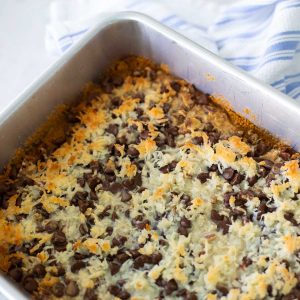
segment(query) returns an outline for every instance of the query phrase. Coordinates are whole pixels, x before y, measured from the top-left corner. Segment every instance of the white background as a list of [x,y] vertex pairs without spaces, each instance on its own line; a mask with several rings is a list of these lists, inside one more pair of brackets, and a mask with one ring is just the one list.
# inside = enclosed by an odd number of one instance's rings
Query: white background
[[0,15],[0,112],[31,82],[52,63],[59,57],[47,54],[44,45],[45,27],[48,21],[48,8],[51,0],[1,0]]

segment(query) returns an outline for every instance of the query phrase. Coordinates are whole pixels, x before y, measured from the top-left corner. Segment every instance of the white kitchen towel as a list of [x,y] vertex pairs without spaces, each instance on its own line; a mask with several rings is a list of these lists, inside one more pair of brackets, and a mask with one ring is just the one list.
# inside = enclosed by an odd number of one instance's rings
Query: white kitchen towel
[[46,45],[48,50],[57,53],[62,53],[72,46],[86,32],[95,25],[103,13],[109,13],[117,11],[135,11],[142,12],[151,16],[168,26],[183,34],[196,42],[258,78],[266,82],[295,99],[300,100],[300,0],[262,0],[258,1],[246,0],[163,0],[76,0],[72,1],[64,0],[56,0],[51,3],[50,10],[50,21],[46,29]]

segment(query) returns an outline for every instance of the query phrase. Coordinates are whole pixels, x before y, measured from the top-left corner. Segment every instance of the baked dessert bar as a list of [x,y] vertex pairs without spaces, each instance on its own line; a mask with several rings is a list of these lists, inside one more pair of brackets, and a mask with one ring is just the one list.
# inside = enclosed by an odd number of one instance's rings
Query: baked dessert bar
[[144,58],[128,57],[114,64],[100,82],[87,84],[77,105],[64,110],[40,140],[33,140],[6,166],[0,180],[0,267],[36,299],[184,299],[188,300],[203,299],[211,300],[220,299],[300,299],[300,270],[299,257],[300,243],[299,154],[270,137],[214,103],[213,99],[182,79],[172,76],[165,65],[156,65]]

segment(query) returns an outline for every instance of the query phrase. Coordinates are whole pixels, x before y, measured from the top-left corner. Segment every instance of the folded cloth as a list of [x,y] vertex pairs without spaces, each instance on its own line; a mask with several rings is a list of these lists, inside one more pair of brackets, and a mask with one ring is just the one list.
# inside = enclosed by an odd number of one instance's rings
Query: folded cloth
[[244,0],[229,0],[225,1],[219,0],[166,0],[162,1],[156,0],[112,0],[108,1],[90,0],[75,0],[71,2],[64,0],[55,0],[50,7],[50,21],[46,29],[46,46],[49,51],[62,53],[69,48],[100,20],[101,14],[127,10],[142,12],[155,18],[161,22],[186,36],[232,63],[271,85],[295,99],[300,100],[300,0],[262,0],[258,1]]

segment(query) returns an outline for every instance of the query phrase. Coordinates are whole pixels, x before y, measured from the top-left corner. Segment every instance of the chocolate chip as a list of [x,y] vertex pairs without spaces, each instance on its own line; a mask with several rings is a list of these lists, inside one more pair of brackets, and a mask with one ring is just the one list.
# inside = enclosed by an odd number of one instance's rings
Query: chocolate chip
[[290,267],[290,263],[285,259],[283,259],[282,262],[284,264],[286,269],[289,269]]
[[133,177],[134,183],[134,185],[139,186],[143,185],[142,184],[142,176],[140,172],[139,173],[138,172],[134,178]]
[[269,296],[272,296],[272,292],[273,290],[272,285],[269,284],[267,287],[267,291]]
[[180,199],[181,201],[186,207],[191,205],[191,197],[189,195],[183,194]]
[[227,167],[229,168],[224,169],[222,176],[224,177],[224,179],[228,181],[232,179],[234,175],[234,169],[230,168],[232,167]]
[[265,202],[263,201],[259,204],[258,209],[257,219],[260,220],[263,214],[266,214],[268,212],[268,208]]
[[134,147],[133,146],[129,146],[127,153],[127,155],[131,158],[137,158],[139,155],[139,151]]
[[230,216],[231,218],[232,216],[233,220],[237,220],[240,216],[241,217],[245,215],[245,212],[241,210],[236,209],[232,209],[230,212]]
[[209,132],[208,135],[209,140],[212,145],[216,144],[219,140],[220,136],[220,134],[216,132]]
[[218,165],[216,164],[212,164],[208,169],[208,171],[213,172],[217,172],[218,170]]
[[162,259],[163,258],[161,253],[159,252],[154,252],[151,256],[151,263],[154,264],[159,264],[159,263]]
[[123,289],[122,289],[119,294],[118,297],[119,298],[122,300],[125,300],[130,298],[131,296],[129,292]]
[[71,200],[71,204],[75,205],[76,206],[78,205],[78,201],[81,200],[85,200],[88,196],[88,192],[84,191],[85,192],[81,192],[79,191],[75,193]]
[[14,268],[10,270],[9,270],[8,274],[11,278],[17,282],[21,282],[23,276],[23,272],[21,268]]
[[90,188],[90,189],[94,191],[97,185],[99,185],[101,183],[101,179],[98,177],[97,176],[93,176],[93,177],[88,178],[87,182]]
[[258,157],[263,155],[267,153],[268,152],[270,147],[262,141],[261,141],[254,147],[254,151],[253,156]]
[[144,140],[148,138],[149,136],[149,131],[147,130],[143,130],[140,134],[140,138]]
[[248,182],[250,187],[252,187],[258,180],[258,178],[255,174],[255,176],[248,178]]
[[[21,193],[20,196],[19,194],[16,200],[15,204],[17,207],[21,207],[22,201],[23,201]],[[3,205],[4,204],[0,205],[2,208]],[[9,207],[7,206],[5,209],[6,209]]]
[[156,279],[155,284],[161,287],[164,287],[166,284],[166,282],[161,275]]
[[90,192],[90,199],[94,201],[98,200],[98,197],[96,192],[92,190]]
[[26,176],[24,176],[20,178],[20,180],[19,184],[23,187],[27,186],[31,186],[35,185],[35,181],[32,179]]
[[128,192],[128,190],[124,188],[123,190],[122,188],[121,195],[121,201],[123,202],[127,202],[131,200],[132,199],[132,195]]
[[32,293],[37,290],[38,286],[38,283],[33,278],[29,277],[28,277],[23,281],[23,285],[26,291],[29,291],[27,292]]
[[62,265],[57,265],[56,268],[56,270],[52,272],[51,271],[51,275],[58,277],[64,276],[65,274],[65,270]]
[[109,236],[112,235],[113,231],[113,227],[109,226],[106,228],[106,232]]
[[196,136],[198,137],[194,137],[192,140],[193,143],[197,145],[203,145],[204,142],[203,137]]
[[65,291],[66,295],[67,295],[71,297],[76,297],[79,293],[79,288],[76,282],[74,281],[70,281],[67,285]]
[[90,253],[86,254],[78,253],[80,252],[75,252],[74,255],[74,259],[77,260],[83,260],[87,258],[90,258],[92,254]]
[[170,103],[164,103],[163,106],[163,110],[166,115],[169,111],[171,107]]
[[77,182],[80,186],[81,187],[83,188],[85,185],[85,179],[83,178],[77,178]]
[[122,84],[123,86],[124,80],[124,79],[120,77],[114,76],[112,80],[113,85],[117,87],[121,86]]
[[[22,220],[27,218],[28,216],[28,214],[19,214],[15,215],[16,220],[19,222]],[[38,231],[41,232],[45,230],[39,225],[38,224],[36,229],[38,233]]]
[[168,281],[165,286],[165,291],[166,295],[170,295],[175,291],[179,288],[178,287],[177,282],[173,279],[172,279]]
[[188,230],[188,228],[181,226],[179,226],[177,232],[181,235],[183,235],[187,237],[189,233]]
[[134,179],[125,179],[122,183],[123,186],[129,190],[134,190],[136,186],[135,187],[135,183]]
[[181,84],[178,82],[174,81],[170,83],[171,88],[175,91],[176,91],[177,94],[179,92],[181,88]]
[[51,241],[54,246],[54,248],[58,251],[64,251],[66,247],[67,243],[66,237],[64,233],[61,231],[55,231],[52,236]]
[[6,210],[7,209],[9,205],[8,204],[8,199],[7,199],[0,197],[0,207],[1,209],[5,209]]
[[169,134],[166,134],[166,143],[169,147],[174,148],[176,147],[176,144],[173,136]]
[[291,156],[291,154],[285,151],[283,151],[279,153],[279,156],[285,161],[286,161],[290,160]]
[[109,206],[106,206],[103,210],[98,216],[101,220],[102,219],[110,215],[109,210],[111,210],[111,205],[107,205]]
[[166,129],[167,133],[175,137],[176,136],[178,135],[179,128],[176,126],[171,126]]
[[116,212],[117,211],[113,211],[112,215],[111,216],[112,221],[114,221],[119,218]]
[[114,237],[112,241],[112,247],[117,247],[115,246],[119,247],[123,246],[126,241],[127,241],[127,237],[123,236],[116,236],[118,237]]
[[65,291],[65,287],[63,283],[59,282],[55,284],[54,284],[51,289],[52,292],[54,296],[58,297],[59,298],[63,296]]
[[298,222],[296,221],[294,217],[294,213],[290,212],[286,212],[284,215],[284,217],[286,220],[291,222],[294,226],[298,226]]
[[35,211],[46,219],[47,219],[51,216],[50,215],[44,208],[42,203],[39,203],[34,206]]
[[285,164],[283,163],[274,163],[272,170],[272,173],[275,174],[279,174],[281,171],[281,167]]
[[274,164],[271,160],[265,159],[263,160],[264,164],[263,165],[266,169],[271,170]]
[[188,228],[191,228],[192,225],[190,219],[189,221],[186,217],[182,217],[180,221],[180,226]]
[[136,216],[138,217],[133,218],[131,222],[133,226],[135,226],[137,228],[142,230],[145,229],[146,225],[151,223],[149,222],[150,221],[146,219],[144,220],[143,221],[143,216],[141,215]]
[[177,297],[183,297],[185,300],[184,296],[185,297],[187,293],[187,290],[185,289],[180,289],[176,294]]
[[296,286],[296,288],[293,288],[291,292],[288,294],[282,297],[281,300],[291,300],[300,299],[300,288],[299,290]]
[[46,272],[45,268],[42,264],[38,264],[34,266],[32,273],[35,277],[39,278],[43,278],[46,274]]
[[127,254],[125,253],[121,253],[117,255],[116,258],[117,261],[122,264],[130,258],[131,257]]
[[170,166],[166,165],[164,166],[159,169],[161,173],[165,174],[169,173],[169,167]]
[[110,124],[106,130],[106,132],[107,132],[114,135],[115,136],[117,136],[119,130],[118,129],[118,125],[116,124]]
[[233,177],[230,181],[231,186],[232,185],[235,185],[239,184],[244,180],[245,176],[237,172],[236,172]]
[[176,161],[172,161],[172,162],[164,166],[159,169],[160,171],[161,172],[165,174],[170,172],[174,171],[176,167],[178,162]]
[[109,267],[111,275],[114,275],[118,273],[121,267],[121,265],[118,261],[114,260],[111,262],[109,262]]
[[106,181],[109,182],[114,182],[116,180],[116,176],[113,172],[113,174],[106,174],[105,177]]
[[134,94],[133,93],[132,98],[137,99],[139,99],[141,103],[143,103],[145,99],[145,94],[143,92],[139,92]]
[[230,219],[227,217],[223,215],[220,215],[216,210],[212,210],[211,213],[211,218],[213,222],[217,225],[217,229],[222,231],[224,235],[225,234],[228,233],[229,229],[229,227],[231,224]]
[[229,231],[229,227],[231,224],[230,220],[228,219],[230,218],[225,217],[223,221],[218,222],[217,227],[217,229],[222,231],[223,234],[227,234]]
[[17,257],[11,257],[9,261],[10,263],[10,269],[13,268],[21,268],[23,264],[22,259]]
[[249,197],[253,198],[253,195],[247,193],[247,191],[240,191],[240,192],[236,194],[235,199],[235,203],[234,201],[235,206],[238,206],[243,207],[247,202]]
[[122,184],[115,182],[116,183],[112,183],[109,188],[109,191],[114,194],[116,194],[122,191],[123,187]]
[[269,201],[268,200],[268,196],[267,198],[266,194],[261,191],[259,191],[256,193],[258,198],[261,200]]
[[218,291],[219,291],[222,296],[226,296],[227,295],[229,291],[228,290],[225,286],[220,285],[216,285],[218,286],[216,287]]
[[216,210],[212,210],[211,213],[211,217],[212,221],[216,222],[221,221],[223,220],[223,216],[219,214]]
[[83,213],[85,213],[89,206],[89,202],[85,200],[78,200],[78,204],[79,210]]
[[156,144],[158,147],[162,147],[165,146],[166,142],[166,140],[164,136],[160,135],[159,135],[154,139],[156,143]]
[[127,145],[128,142],[126,136],[122,135],[124,136],[119,137],[116,139],[116,143],[122,145]]
[[95,290],[90,288],[89,288],[87,289],[86,290],[84,296],[84,300],[98,300],[98,296],[96,294]]
[[197,177],[203,185],[204,182],[205,183],[209,178],[210,180],[210,174],[205,172],[200,173]]
[[247,267],[251,265],[253,263],[252,259],[246,256],[244,256],[242,260],[242,265],[243,267]]
[[121,286],[116,285],[112,285],[108,287],[108,290],[110,294],[119,298],[123,300],[129,299],[131,295],[125,290],[120,287]]
[[76,261],[71,267],[71,271],[72,273],[76,273],[81,269],[86,267],[86,266],[85,262],[81,261]]
[[93,160],[95,161],[91,161],[88,165],[88,166],[92,171],[93,172],[100,172],[102,170],[102,166],[100,162],[97,160]]
[[[141,107],[137,107],[135,110],[135,111],[137,114],[137,116],[138,118],[142,116],[144,112],[142,108]],[[137,130],[137,126],[134,124],[132,124],[130,129],[133,130],[131,129]]]
[[144,264],[149,263],[151,263],[151,258],[150,258],[146,255],[142,255],[138,256],[134,261],[133,266],[136,270],[137,269],[144,267]]
[[196,293],[194,292],[187,292],[184,298],[184,300],[197,300],[198,298]]
[[196,91],[196,94],[192,97],[192,101],[193,100],[195,104],[202,105],[207,105],[208,103],[208,96],[205,94],[199,91]]
[[52,233],[58,230],[59,228],[59,223],[56,221],[52,220],[48,222],[47,223],[45,226],[45,231],[49,233]]
[[121,105],[122,101],[120,97],[114,97],[111,99],[111,103],[113,107],[117,107]]
[[161,94],[166,93],[170,92],[169,91],[167,87],[165,86],[161,86],[160,91]]

